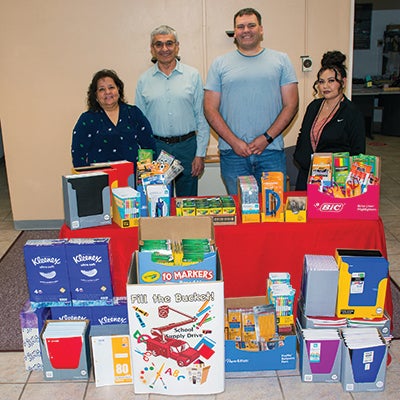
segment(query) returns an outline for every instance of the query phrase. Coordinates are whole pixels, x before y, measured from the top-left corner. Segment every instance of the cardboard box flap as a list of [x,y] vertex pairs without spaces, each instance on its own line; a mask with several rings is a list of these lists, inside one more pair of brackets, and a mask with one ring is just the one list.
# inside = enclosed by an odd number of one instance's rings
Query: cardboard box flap
[[187,216],[180,217],[172,216],[167,217],[160,217],[158,218],[144,217],[139,220],[139,229],[138,234],[139,240],[150,239],[163,239],[180,240],[184,238],[209,238],[214,240],[214,230],[212,217],[208,216],[195,216],[197,217]]

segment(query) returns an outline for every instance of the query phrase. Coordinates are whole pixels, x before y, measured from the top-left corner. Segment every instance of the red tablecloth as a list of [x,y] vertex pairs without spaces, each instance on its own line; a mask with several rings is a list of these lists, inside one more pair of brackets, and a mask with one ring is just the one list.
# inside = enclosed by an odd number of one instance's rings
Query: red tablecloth
[[[387,258],[387,253],[384,229],[382,220],[324,220],[310,220],[305,223],[254,223],[219,226],[215,226],[215,234],[216,244],[219,250],[223,272],[225,291],[225,297],[260,296],[266,293],[266,281],[269,272],[289,272],[291,276],[291,282],[296,291],[296,300],[299,293],[303,266],[304,254],[334,255],[336,248],[371,249],[380,250],[383,256]],[[126,281],[132,253],[138,248],[138,228],[121,228],[113,223],[112,225],[76,230],[71,230],[65,225],[61,228],[60,237],[64,238],[111,237],[112,270],[114,297],[126,297]],[[393,310],[390,284],[388,284],[386,300],[386,309],[391,316]]]

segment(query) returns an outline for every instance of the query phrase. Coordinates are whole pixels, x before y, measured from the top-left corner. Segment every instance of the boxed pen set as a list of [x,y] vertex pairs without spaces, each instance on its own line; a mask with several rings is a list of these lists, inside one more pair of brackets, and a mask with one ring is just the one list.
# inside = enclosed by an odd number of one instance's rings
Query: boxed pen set
[[380,180],[380,158],[376,156],[366,155],[351,156],[347,153],[315,153],[313,155],[308,179],[307,190],[308,203],[307,214],[309,218],[379,219]]
[[273,171],[275,172],[263,172],[261,179],[261,222],[284,222],[284,177],[282,172]]
[[241,217],[242,223],[247,223],[260,222],[260,214],[259,193],[259,189],[258,184],[254,176],[238,176],[238,194],[239,202],[241,213]]
[[228,195],[224,196],[220,196],[188,198],[175,198],[176,216],[199,216],[208,215],[212,217],[214,225],[233,225],[237,223],[236,206],[235,199],[231,196]]

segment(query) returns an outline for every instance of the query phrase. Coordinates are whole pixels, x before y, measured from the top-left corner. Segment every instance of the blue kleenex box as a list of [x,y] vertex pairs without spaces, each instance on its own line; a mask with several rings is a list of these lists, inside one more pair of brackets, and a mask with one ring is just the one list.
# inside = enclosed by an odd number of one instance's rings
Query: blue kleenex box
[[128,315],[127,304],[121,305],[114,305],[111,307],[101,307],[103,306],[92,307],[92,325],[109,325],[128,324]]
[[56,320],[63,320],[67,321],[74,320],[90,320],[91,322],[92,316],[92,307],[84,306],[71,306],[67,307],[51,307],[51,319]]
[[43,239],[41,240],[28,240],[24,246],[24,255],[27,278],[29,290],[29,298],[34,308],[51,306],[56,305],[71,305],[71,297],[65,249],[66,239]]
[[128,324],[128,315],[127,304],[122,305],[104,306],[83,306],[61,307],[51,307],[51,316],[53,320],[82,320],[89,319],[91,326],[98,325],[107,325]]
[[112,305],[113,299],[112,286],[110,268],[109,245],[109,238],[78,238],[74,239],[69,239],[65,246],[67,259],[71,290],[72,302],[73,306],[92,305]]

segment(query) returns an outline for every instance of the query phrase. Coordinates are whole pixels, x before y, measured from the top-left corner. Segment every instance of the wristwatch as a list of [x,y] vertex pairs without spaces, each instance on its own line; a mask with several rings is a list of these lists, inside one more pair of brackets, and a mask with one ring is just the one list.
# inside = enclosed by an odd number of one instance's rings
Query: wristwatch
[[270,145],[273,141],[275,139],[273,138],[266,132],[263,134],[267,140],[267,141]]

